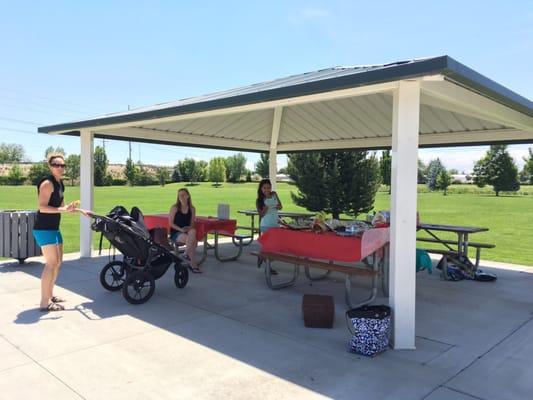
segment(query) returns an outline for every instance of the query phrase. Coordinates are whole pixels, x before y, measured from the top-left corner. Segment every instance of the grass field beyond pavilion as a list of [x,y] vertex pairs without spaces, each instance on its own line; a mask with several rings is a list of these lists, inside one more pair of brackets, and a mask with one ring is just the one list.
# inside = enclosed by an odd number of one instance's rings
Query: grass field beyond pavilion
[[[528,265],[533,265],[533,196],[503,196],[497,197],[489,193],[452,194],[445,196],[440,193],[418,193],[418,208],[422,222],[431,223],[452,224],[489,227],[489,232],[472,235],[471,241],[497,244],[495,249],[482,251],[482,259]],[[96,187],[94,197],[94,211],[104,214],[116,205],[122,205],[129,209],[133,206],[138,206],[145,214],[156,213],[166,213],[176,198],[176,190],[184,185],[172,184],[164,187],[157,186],[143,187]],[[237,218],[239,225],[249,225],[249,218],[237,213],[237,210],[254,208],[257,188],[257,183],[233,184],[224,184],[217,189],[209,183],[204,183],[189,187],[198,215],[216,215],[217,203],[230,203],[232,218]],[[0,209],[36,209],[36,189],[31,186],[1,186]],[[65,242],[65,252],[79,251],[79,216],[63,215],[61,228]],[[277,188],[286,211],[306,211],[292,204],[289,192],[297,190],[294,186],[282,182]],[[384,192],[378,192],[374,209],[390,209],[390,196]],[[79,187],[66,187],[66,201],[79,199]],[[94,235],[94,242],[96,247],[99,235]]]

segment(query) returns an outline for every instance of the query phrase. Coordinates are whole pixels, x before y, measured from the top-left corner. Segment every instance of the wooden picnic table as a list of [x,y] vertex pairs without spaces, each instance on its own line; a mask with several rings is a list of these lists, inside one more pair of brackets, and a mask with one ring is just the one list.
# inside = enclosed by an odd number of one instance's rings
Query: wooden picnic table
[[[272,228],[260,236],[258,240],[261,245],[261,251],[255,255],[266,261],[265,274],[267,286],[272,289],[279,289],[294,285],[299,274],[299,265],[304,266],[306,277],[311,280],[324,279],[332,270],[345,274],[345,300],[348,307],[352,308],[371,303],[376,298],[378,283],[379,266],[383,269],[382,274],[387,273],[388,259],[389,227],[370,229],[357,236],[339,236],[333,232],[317,233],[309,231],[295,230],[284,228]],[[353,303],[351,293],[351,279],[352,275],[366,275],[372,277],[372,285],[369,298],[361,302]],[[285,262],[294,265],[292,276],[289,280],[273,283],[271,261]],[[325,274],[313,277],[310,273],[309,268],[315,268],[326,270]],[[373,261],[369,268],[364,265],[356,265],[370,255]]]
[[[427,249],[427,251],[443,254],[443,258],[450,259],[453,263],[457,265],[467,273],[473,277],[479,265],[480,252],[481,248],[495,248],[493,244],[470,242],[469,235],[476,233],[489,231],[486,227],[461,226],[454,225],[435,224],[419,223],[418,228],[429,234],[431,238],[417,237],[418,241],[441,244],[446,250]],[[457,240],[442,239],[438,234],[443,232],[447,232],[456,234]],[[473,263],[469,257],[469,248],[472,247],[476,249],[476,259]],[[446,279],[447,277],[447,271],[442,270]]]

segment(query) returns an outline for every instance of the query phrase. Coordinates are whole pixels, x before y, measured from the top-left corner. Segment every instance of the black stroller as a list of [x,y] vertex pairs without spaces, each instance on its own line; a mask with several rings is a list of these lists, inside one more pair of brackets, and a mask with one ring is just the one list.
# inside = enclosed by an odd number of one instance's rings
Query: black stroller
[[123,254],[123,260],[114,260],[105,265],[100,274],[100,281],[103,287],[111,292],[121,290],[124,297],[130,304],[141,304],[149,301],[155,290],[155,281],[164,275],[172,264],[175,270],[174,279],[175,285],[180,289],[185,287],[188,281],[188,270],[182,263],[182,259],[163,246],[154,242],[144,224],[142,214],[138,208],[134,207],[130,215],[123,206],[117,206],[106,216],[93,215],[94,221],[91,226],[92,230],[99,232],[117,249]]

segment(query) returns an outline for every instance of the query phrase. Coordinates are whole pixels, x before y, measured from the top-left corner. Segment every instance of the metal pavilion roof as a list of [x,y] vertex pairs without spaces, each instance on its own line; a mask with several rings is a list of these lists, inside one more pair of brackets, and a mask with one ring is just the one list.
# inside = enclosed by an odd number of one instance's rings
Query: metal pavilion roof
[[80,129],[89,129],[98,137],[170,144],[256,151],[269,150],[274,120],[274,108],[282,107],[277,145],[278,152],[309,150],[355,148],[381,148],[390,147],[392,132],[392,95],[398,81],[408,79],[421,79],[420,147],[503,142],[508,143],[533,142],[533,103],[446,56],[379,65],[330,68],[215,93],[69,123],[38,128],[39,132],[78,135]]

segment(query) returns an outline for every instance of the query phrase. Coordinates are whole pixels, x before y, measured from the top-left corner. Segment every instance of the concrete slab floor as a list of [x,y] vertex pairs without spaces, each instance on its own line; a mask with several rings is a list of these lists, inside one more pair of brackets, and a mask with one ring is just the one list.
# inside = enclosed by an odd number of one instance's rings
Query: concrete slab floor
[[[533,268],[487,263],[486,268],[500,277],[495,283],[441,281],[438,274],[419,273],[417,277],[417,334],[415,351],[388,351],[372,359],[348,353],[344,348],[350,335],[345,325],[344,285],[341,275],[332,274],[327,280],[309,283],[302,273],[295,286],[276,291],[266,288],[263,269],[256,269],[255,258],[246,252],[235,262],[219,263],[209,254],[203,275],[192,275],[186,289],[176,289],[171,270],[156,282],[156,292],[148,303],[138,306],[129,305],[119,293],[106,292],[98,282],[98,273],[108,258],[78,259],[76,254],[68,254],[58,281],[57,294],[67,298],[67,311],[45,314],[37,311],[42,258],[34,258],[27,266],[7,261],[0,264],[0,398],[109,399],[267,398],[408,399],[446,400],[451,399],[522,399],[531,397],[533,390],[533,367],[530,362],[533,356]],[[303,326],[300,302],[304,293],[330,294],[334,297],[336,311],[334,329],[310,329]],[[361,279],[355,281],[353,295],[361,299],[367,296],[369,280]],[[381,292],[374,303],[387,304],[388,300]],[[287,272],[289,267],[279,266],[280,272]]]

